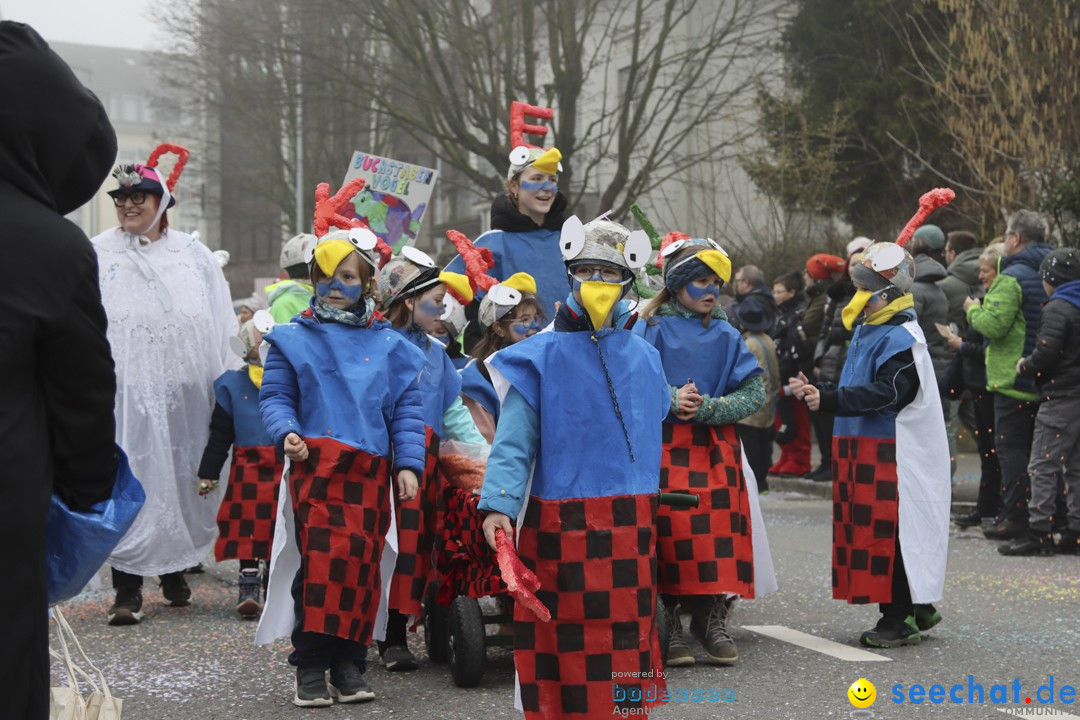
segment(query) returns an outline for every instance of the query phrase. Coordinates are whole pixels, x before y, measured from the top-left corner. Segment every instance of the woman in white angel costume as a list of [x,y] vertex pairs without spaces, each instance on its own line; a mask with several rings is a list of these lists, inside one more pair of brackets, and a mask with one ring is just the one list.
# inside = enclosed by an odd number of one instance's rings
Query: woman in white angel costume
[[[214,403],[213,380],[238,363],[228,348],[228,339],[238,331],[227,284],[219,264],[211,251],[192,236],[168,227],[167,210],[177,203],[172,193],[189,153],[178,145],[160,145],[145,164],[119,165],[113,174],[120,186],[111,191],[120,225],[91,239],[98,256],[101,292],[109,323],[108,334],[117,374],[116,417],[118,444],[128,453],[133,471],[146,489],[146,503],[136,521],[109,558],[117,600],[108,612],[109,625],[135,624],[142,618],[142,577],[160,575],[164,599],[173,607],[189,605],[191,593],[182,572],[200,561],[214,544],[221,489],[201,498],[197,491],[197,467],[209,433],[209,422]],[[167,180],[157,168],[157,159],[167,152],[180,156]]]

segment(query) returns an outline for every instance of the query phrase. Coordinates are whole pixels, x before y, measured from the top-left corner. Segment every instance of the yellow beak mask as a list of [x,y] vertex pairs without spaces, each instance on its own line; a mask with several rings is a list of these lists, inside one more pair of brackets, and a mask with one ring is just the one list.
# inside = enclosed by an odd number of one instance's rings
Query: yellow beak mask
[[731,273],[731,262],[728,256],[723,252],[719,250],[703,250],[694,256],[700,260],[717,274],[718,277],[726,284],[730,283]]
[[324,275],[328,278],[332,277],[336,269],[343,259],[356,250],[355,246],[346,240],[335,239],[319,243],[314,250],[314,257]]
[[603,326],[610,313],[622,296],[623,284],[590,280],[580,282],[579,290],[583,306],[586,311],[595,330],[599,331]]
[[870,298],[875,294],[867,290],[858,290],[855,294],[850,302],[846,305],[842,311],[842,321],[846,329],[851,330],[856,320],[865,307]]

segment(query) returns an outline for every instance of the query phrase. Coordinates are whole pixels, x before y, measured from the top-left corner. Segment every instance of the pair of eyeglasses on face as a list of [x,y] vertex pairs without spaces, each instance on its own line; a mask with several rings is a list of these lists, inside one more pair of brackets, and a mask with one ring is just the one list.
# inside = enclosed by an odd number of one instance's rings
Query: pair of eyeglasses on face
[[615,283],[623,281],[623,273],[620,269],[608,266],[592,265],[578,265],[573,268],[572,273],[575,279],[585,282],[586,281],[599,280],[603,282]]
[[135,191],[135,192],[114,196],[113,200],[115,207],[120,208],[124,206],[129,199],[133,205],[140,206],[144,204],[147,198],[148,193],[141,191]]

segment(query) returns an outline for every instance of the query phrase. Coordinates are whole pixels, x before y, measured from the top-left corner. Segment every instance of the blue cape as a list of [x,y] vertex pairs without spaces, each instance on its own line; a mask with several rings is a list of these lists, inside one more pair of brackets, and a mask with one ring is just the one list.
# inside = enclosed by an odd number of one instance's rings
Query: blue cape
[[[390,452],[390,426],[396,405],[424,367],[426,358],[410,342],[391,329],[361,329],[334,323],[322,323],[302,316],[297,322],[277,325],[264,339],[271,345],[261,390],[260,405],[268,431],[275,440],[291,430],[307,437],[329,437],[373,455],[387,457]],[[294,374],[299,396],[288,398],[292,378],[278,378],[290,370],[281,366],[282,355]],[[300,428],[285,427],[290,405],[294,403]]]
[[461,394],[479,403],[493,418],[497,426],[501,405],[493,385],[481,372],[479,366],[480,360],[474,360],[461,371],[462,388]]
[[[901,325],[874,325],[860,324],[856,328],[848,349],[847,358],[840,377],[839,388],[855,387],[872,383],[879,368],[890,358],[901,352],[913,348],[915,337]],[[880,439],[895,438],[897,412],[894,404],[888,409],[861,416],[835,416],[833,436],[876,438]]]
[[273,442],[263,423],[259,407],[259,390],[252,382],[246,368],[226,371],[214,382],[215,401],[232,417],[235,437],[234,444],[239,447],[256,447],[271,446]]
[[612,331],[602,334],[599,341],[635,455],[635,463],[631,459],[592,336],[590,332],[546,332],[501,350],[490,361],[539,415],[541,440],[536,458],[531,495],[547,500],[652,493],[658,492],[663,420],[667,413],[670,399],[658,352],[640,338],[627,331]]
[[[556,230],[537,229],[525,232],[508,232],[500,230],[493,230],[483,234],[474,243],[477,248],[490,248],[494,258],[494,267],[487,272],[501,282],[517,272],[526,272],[533,276],[537,284],[537,296],[548,319],[554,318],[555,301],[561,301],[566,295],[569,288],[567,273],[559,247],[560,232]],[[465,273],[464,263],[459,255],[446,267],[447,271]],[[482,292],[477,294],[478,300],[484,296]]]
[[419,377],[418,382],[423,399],[425,425],[432,428],[436,435],[441,436],[443,431],[443,416],[460,394],[462,381],[442,343],[414,326],[413,328],[399,328],[397,332],[425,354],[425,363]]
[[[729,394],[747,379],[763,372],[752,352],[748,349],[739,332],[727,322],[714,318],[706,328],[700,319],[669,316],[655,316],[646,320],[638,320],[633,329],[634,333],[641,336],[659,351],[668,385],[680,387],[693,378],[700,394],[716,398]],[[671,415],[669,422],[683,422]]]

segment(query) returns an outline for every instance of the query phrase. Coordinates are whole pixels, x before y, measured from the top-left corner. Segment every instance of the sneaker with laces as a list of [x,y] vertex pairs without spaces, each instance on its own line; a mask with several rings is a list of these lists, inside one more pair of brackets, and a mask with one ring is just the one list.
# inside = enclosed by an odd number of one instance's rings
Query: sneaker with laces
[[144,616],[142,610],[142,599],[141,590],[137,588],[131,589],[117,589],[114,605],[108,610],[107,621],[110,626],[123,626],[137,624]]
[[669,645],[666,666],[671,667],[683,667],[695,665],[695,658],[688,645],[684,633],[680,613],[681,608],[677,605],[671,605],[666,607],[669,632]]
[[891,618],[882,617],[874,628],[863,633],[860,638],[860,643],[867,647],[878,648],[893,648],[908,645],[915,645],[920,644],[922,638],[916,623],[914,616],[908,616],[902,620]]
[[326,673],[325,669],[297,667],[297,672],[293,705],[300,707],[330,707],[333,703],[326,681]]
[[239,590],[238,602],[235,610],[243,619],[254,619],[263,608],[260,599],[261,582],[258,569],[246,569],[240,571],[238,582]]
[[375,699],[375,695],[364,679],[363,674],[354,662],[348,661],[331,668],[329,690],[331,697],[342,703],[354,703],[367,702]]
[[702,646],[705,652],[714,662],[727,664],[734,663],[738,658],[737,649],[728,628],[733,601],[729,602],[723,595],[703,596],[691,616],[690,632]]
[[941,613],[931,604],[916,604],[914,607],[914,615],[915,623],[919,631],[923,634],[941,622]]
[[191,590],[184,577],[184,572],[177,572],[161,576],[161,588],[163,596],[170,606],[175,607],[183,607],[190,604]]

